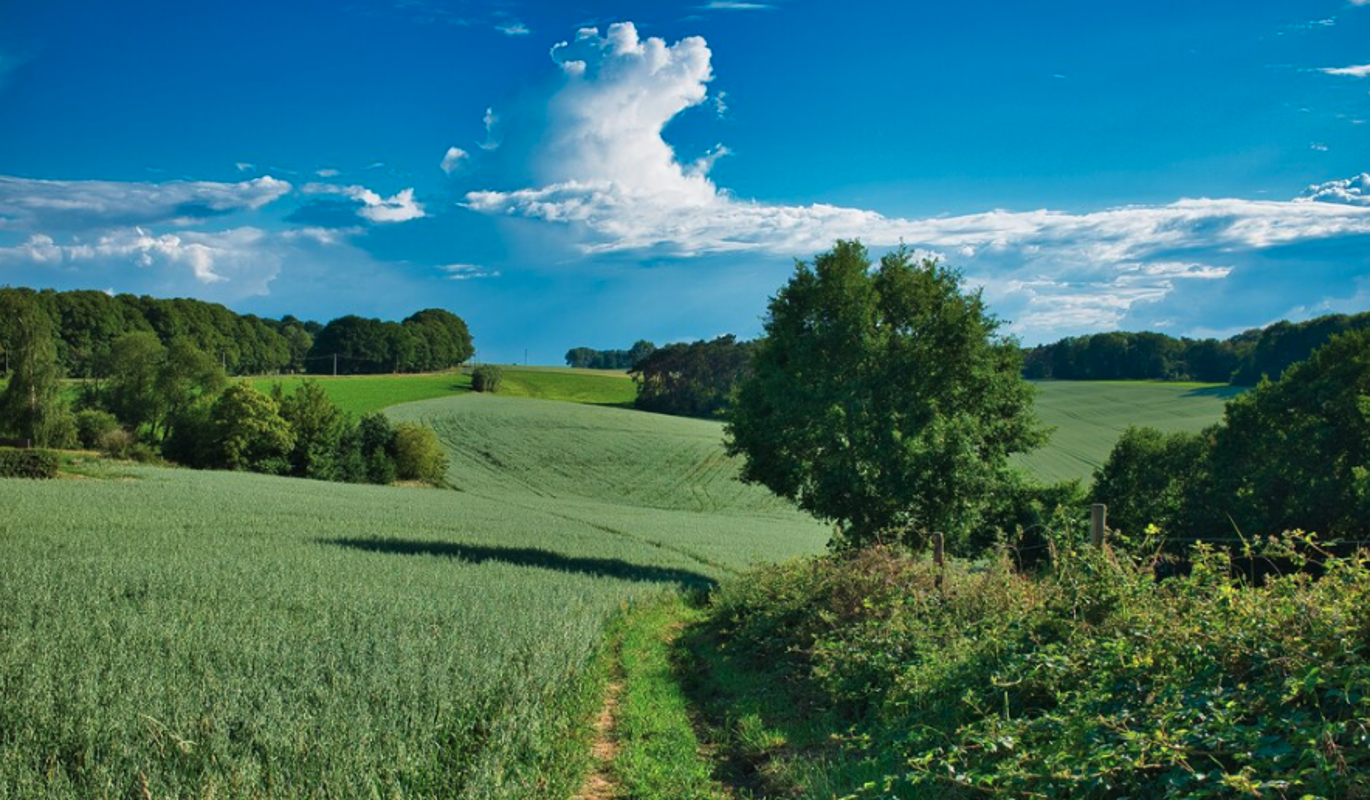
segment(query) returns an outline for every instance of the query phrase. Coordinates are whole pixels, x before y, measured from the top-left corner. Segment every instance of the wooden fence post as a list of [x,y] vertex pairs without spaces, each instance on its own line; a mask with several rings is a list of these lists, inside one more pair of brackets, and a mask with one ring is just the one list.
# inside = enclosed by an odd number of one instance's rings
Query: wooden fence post
[[1104,546],[1106,539],[1107,508],[1105,504],[1093,504],[1091,507],[1091,544],[1098,549]]
[[945,561],[945,548],[944,535],[940,532],[934,532],[932,535],[933,549],[933,557],[936,571],[935,574],[935,587],[939,592],[943,590],[943,577]]

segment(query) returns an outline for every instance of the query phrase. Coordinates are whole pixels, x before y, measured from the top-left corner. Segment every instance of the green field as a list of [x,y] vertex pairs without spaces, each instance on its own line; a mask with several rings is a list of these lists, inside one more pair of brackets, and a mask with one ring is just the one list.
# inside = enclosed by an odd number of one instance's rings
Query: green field
[[[119,466],[62,482],[0,482],[0,787],[0,799],[58,797],[566,797],[586,765],[585,721],[598,705],[604,659],[597,656],[605,625],[625,602],[683,586],[703,586],[752,564],[821,550],[828,531],[758,488],[742,486],[721,448],[721,424],[610,408],[631,399],[632,383],[621,375],[507,367],[505,396],[477,395],[458,374],[323,379],[331,395],[353,413],[390,406],[390,416],[432,426],[451,453],[450,490],[357,486],[239,474]],[[1056,382],[1041,385],[1038,413],[1058,428],[1050,447],[1024,460],[1042,477],[1080,477],[1099,462],[1127,423],[1193,430],[1217,419],[1227,387]]]
[[[314,380],[320,383],[339,406],[350,413],[358,415],[404,403],[462,394],[470,391],[470,375],[459,372],[411,375],[310,376],[255,377],[249,380],[264,393],[279,383],[288,394],[306,380]],[[507,396],[557,400],[602,405],[630,406],[635,396],[635,385],[624,372],[559,368],[503,366],[504,378],[501,394]]]
[[1044,423],[1055,428],[1048,445],[1035,452],[1019,458],[1018,463],[1042,480],[1088,479],[1095,468],[1100,466],[1123,431],[1130,425],[1146,425],[1166,431],[1196,432],[1220,420],[1225,402],[1245,390],[1221,384],[1091,381],[1046,381],[1037,383],[1036,411]]
[[135,478],[0,484],[0,549],[0,798],[109,797],[154,797],[565,797],[575,785],[586,747],[576,733],[599,698],[586,687],[604,624],[626,600],[684,585],[700,586],[754,562],[819,550],[827,531],[758,490],[739,486],[720,449],[720,425],[592,406],[464,394],[395,408],[394,417],[432,423],[453,451],[452,491],[342,485],[241,474],[122,467]]

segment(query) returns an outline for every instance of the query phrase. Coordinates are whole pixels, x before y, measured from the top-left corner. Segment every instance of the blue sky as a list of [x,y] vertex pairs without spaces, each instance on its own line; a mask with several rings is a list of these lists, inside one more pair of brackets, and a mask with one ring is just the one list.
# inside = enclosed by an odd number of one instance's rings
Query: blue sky
[[1278,319],[1370,308],[1370,0],[983,3],[671,2],[566,3],[393,0],[197,3],[48,1],[0,6],[0,284],[202,297],[251,313],[329,318],[351,312],[395,318],[438,305],[469,319],[483,358],[556,363],[570,346],[625,347],[640,337],[661,342],[759,331],[766,301],[793,267],[840,237],[861,237],[877,255],[901,241],[956,264],[1027,343],[1115,327],[1218,336]]

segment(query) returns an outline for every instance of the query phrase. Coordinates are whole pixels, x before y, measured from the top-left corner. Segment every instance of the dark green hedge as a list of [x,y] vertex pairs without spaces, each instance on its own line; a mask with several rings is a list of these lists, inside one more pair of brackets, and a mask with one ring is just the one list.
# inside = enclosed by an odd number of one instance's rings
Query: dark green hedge
[[6,448],[0,448],[0,478],[52,479],[57,476],[60,464],[57,453],[45,450],[26,450]]

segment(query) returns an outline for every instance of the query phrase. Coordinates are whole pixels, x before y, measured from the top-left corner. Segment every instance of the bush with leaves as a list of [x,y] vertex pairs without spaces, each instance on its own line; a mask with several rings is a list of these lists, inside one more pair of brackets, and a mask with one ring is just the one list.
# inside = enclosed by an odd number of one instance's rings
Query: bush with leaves
[[289,456],[292,475],[322,480],[341,480],[343,471],[340,463],[343,447],[343,440],[348,431],[348,416],[336,405],[317,381],[307,380],[290,395],[282,397],[279,385],[274,387],[273,394],[280,404],[282,417],[289,425],[295,436],[295,442]]
[[1102,467],[1094,472],[1093,501],[1108,505],[1109,526],[1130,535],[1140,536],[1153,524],[1163,533],[1182,534],[1184,503],[1192,497],[1203,469],[1208,443],[1207,435],[1178,432],[1166,433],[1148,427],[1129,427],[1114,446]]
[[[1050,536],[1054,560],[1039,575],[1022,575],[1005,558],[974,569],[950,568],[938,592],[933,565],[886,548],[804,560],[759,570],[725,584],[710,613],[709,625],[738,663],[804,695],[815,719],[827,709],[853,726],[833,733],[833,752],[810,755],[811,763],[848,761],[883,768],[888,778],[842,787],[849,796],[971,798],[994,794],[1028,797],[1365,797],[1370,790],[1370,692],[1370,621],[1363,611],[1370,598],[1370,564],[1366,552],[1336,558],[1300,535],[1262,543],[1258,550],[1295,567],[1256,586],[1236,576],[1228,552],[1197,546],[1189,575],[1157,582],[1150,558],[1082,547],[1080,530]],[[1311,557],[1322,574],[1316,580],[1301,568]]]
[[76,413],[74,419],[77,431],[77,438],[80,446],[90,449],[100,448],[102,438],[107,434],[120,428],[119,423],[114,415],[106,411],[88,408]]
[[284,474],[289,471],[288,456],[295,445],[295,436],[288,423],[281,417],[279,407],[273,398],[255,389],[248,382],[239,382],[230,386],[214,403],[210,417],[211,448],[214,465],[222,468]]
[[393,451],[397,477],[402,480],[422,481],[437,484],[445,479],[448,463],[446,452],[432,429],[415,423],[401,423],[394,428]]
[[499,366],[491,364],[481,364],[474,369],[472,375],[472,387],[475,391],[485,393],[497,393],[502,386],[503,372]]

